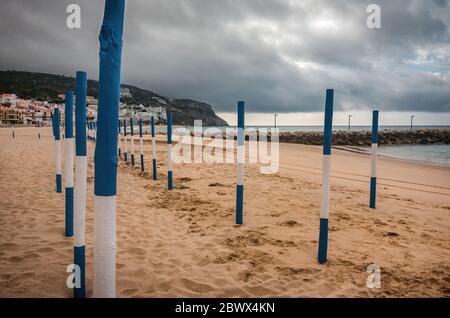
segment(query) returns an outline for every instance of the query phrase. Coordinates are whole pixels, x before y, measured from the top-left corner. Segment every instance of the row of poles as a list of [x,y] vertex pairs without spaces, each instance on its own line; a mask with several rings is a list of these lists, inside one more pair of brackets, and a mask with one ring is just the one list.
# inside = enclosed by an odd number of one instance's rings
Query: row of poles
[[[152,115],[150,121],[152,141],[152,150],[153,180],[157,180],[156,170],[157,172],[156,163],[156,147],[155,134],[154,115]],[[139,132],[140,154],[140,162],[141,172],[145,171],[144,155],[143,144],[143,126],[142,119],[139,115]],[[133,114],[130,119],[130,132],[131,154],[131,164],[134,168],[135,165],[134,146],[134,125]],[[127,121],[125,117],[123,120],[123,129],[124,149],[123,153],[125,162],[129,161],[128,160],[128,153],[127,130]],[[118,132],[119,136],[118,155],[120,159],[122,155],[121,143],[122,129],[122,122],[120,119],[118,122],[119,131]],[[169,114],[167,115],[171,117],[171,113]],[[171,121],[170,124],[171,127]]]
[[[82,96],[86,91],[86,73],[77,71],[76,154],[76,171],[75,202],[73,196],[74,192],[73,173],[73,92],[66,93],[65,142],[65,192],[66,196],[65,215],[65,235],[70,238],[75,232],[74,247],[74,263],[80,267],[82,280],[81,288],[74,288],[74,297],[85,297],[85,245],[84,238],[86,194],[86,172],[87,168],[86,151],[86,124],[85,103]],[[322,264],[327,261],[328,241],[331,164],[332,130],[334,90],[330,89],[326,91],[323,152],[322,197],[320,213],[320,220],[318,254],[318,261]],[[243,224],[245,141],[245,102],[239,101],[237,107],[238,120],[237,135],[237,172],[236,195],[236,224]],[[376,170],[378,139],[378,111],[373,111],[372,128],[372,148],[369,208],[376,208]],[[56,151],[56,188],[58,193],[62,192],[59,109],[57,107],[54,112],[53,121]],[[172,151],[172,113],[168,111],[167,116],[168,174],[168,190],[173,190]],[[151,125],[153,164],[153,180],[157,180],[156,167],[156,150],[154,116],[151,116]],[[141,171],[145,170],[144,160],[142,118],[139,118],[139,128]],[[130,120],[131,166],[135,166],[134,153],[134,121],[132,116]],[[128,162],[127,135],[127,120],[123,118],[124,160]],[[92,122],[87,124],[88,129],[87,140],[96,141],[96,123]],[[118,134],[119,138],[118,157],[122,155],[120,141],[122,129],[119,119],[118,124]],[[78,113],[83,111],[84,104],[84,116]]]
[[[103,23],[99,38],[100,42],[100,68],[98,118],[94,128],[96,132],[94,137],[96,142],[94,161],[94,274],[93,287],[94,297],[116,297],[116,214],[117,168],[119,127],[120,77],[123,24],[125,0],[106,0]],[[76,131],[75,140],[76,150],[75,171],[76,181],[74,186],[73,179],[73,151],[73,124],[73,93],[69,92],[66,96],[66,159],[65,163],[66,193],[66,236],[74,235],[74,263],[79,266],[81,273],[81,285],[74,288],[74,297],[85,297],[85,221],[87,164],[86,149],[86,90],[87,86],[86,73],[77,71],[76,80]],[[329,88],[326,92],[323,155],[322,198],[321,202],[318,253],[318,262],[322,264],[327,261],[331,163],[332,127],[334,90]],[[237,107],[238,118],[237,139],[237,174],[236,197],[236,224],[243,224],[245,133],[245,102],[239,101]],[[376,179],[376,166],[378,135],[378,111],[373,112],[372,147],[372,168],[370,186],[370,207],[375,209]],[[59,111],[56,107],[53,121],[56,150],[56,180],[57,192],[61,192],[61,162],[59,124]],[[172,113],[167,112],[168,174],[168,189],[173,190],[172,160]],[[124,122],[124,156],[127,161],[126,121]],[[156,180],[156,165],[155,146],[153,147],[154,172],[152,177]],[[152,121],[152,140],[154,146],[154,123]],[[142,134],[140,129],[141,145],[142,143]],[[73,218],[73,233],[71,228]],[[134,134],[132,129],[132,140]],[[73,211],[71,206],[73,201]]]
[[[73,92],[70,91],[65,94],[65,161],[64,170],[65,192],[65,237],[73,237],[73,246],[74,264],[78,266],[79,272],[79,285],[74,287],[74,298],[84,298],[86,294],[85,285],[85,224],[86,202],[87,157],[87,146],[86,139],[92,138],[92,134],[86,135],[86,106],[87,84],[87,74],[84,72],[76,72],[76,79],[75,137],[74,136],[73,117],[74,113],[73,96]],[[61,154],[60,135],[60,109],[55,107],[52,117],[53,134],[55,139],[56,167],[56,192],[61,194],[62,188]],[[89,133],[93,126],[89,123]]]

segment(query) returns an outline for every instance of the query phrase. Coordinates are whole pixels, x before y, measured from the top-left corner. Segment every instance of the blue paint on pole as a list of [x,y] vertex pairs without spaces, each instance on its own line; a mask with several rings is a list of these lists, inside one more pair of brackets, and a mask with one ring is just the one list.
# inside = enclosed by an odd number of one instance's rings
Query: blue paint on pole
[[76,146],[76,156],[87,156],[86,130],[86,104],[87,82],[87,74],[84,72],[76,72],[76,106],[75,110],[76,130],[76,138],[75,142]]
[[[73,148],[69,150],[69,147],[73,147],[73,92],[70,91],[65,94],[65,128],[66,150],[66,176],[65,181],[66,185],[65,192],[65,237],[72,237],[73,235],[73,170]],[[72,180],[69,180],[69,175],[70,177]]]
[[[121,156],[121,148],[120,141],[119,139],[118,150],[118,155],[120,159]],[[121,131],[121,121],[119,118],[118,122],[119,130],[118,135],[119,133],[119,137],[120,139]]]
[[324,132],[324,137],[323,154],[326,155],[330,155],[331,153],[332,139],[332,128],[333,108],[334,90],[330,89],[326,89],[326,105],[325,109]]
[[172,190],[173,188],[173,184],[172,163],[171,153],[172,149],[172,112],[168,112],[167,115],[167,133],[168,153],[168,190]]
[[68,237],[72,237],[73,235],[73,187],[71,187],[65,189],[66,197],[65,212],[66,210],[65,219],[65,236]]
[[131,165],[133,166],[135,165],[134,148],[134,123],[133,116],[131,116],[130,121],[130,131],[131,149]]
[[244,174],[244,163],[245,159],[244,155],[245,139],[245,101],[239,101],[237,106],[238,118],[238,127],[237,144],[238,148],[237,150],[238,154],[237,157],[238,173],[236,191],[236,224],[243,224],[243,208],[244,182],[243,178]]
[[68,138],[73,138],[73,93],[74,92],[70,91],[66,93],[65,98],[65,137]]
[[155,135],[154,117],[152,114],[151,119],[151,127],[152,145],[152,157],[153,155],[152,162],[152,168],[153,180],[157,180],[157,174],[156,155],[156,151],[155,146],[156,148]]
[[122,40],[125,0],[106,0],[105,5],[104,18],[99,37],[100,43],[100,64],[99,87],[98,115],[97,119],[99,129],[97,135],[98,140],[95,151],[95,156],[94,160],[95,166],[95,194],[99,196],[112,196],[116,195],[117,170],[117,139],[120,98],[120,77],[122,46]]
[[85,280],[86,282],[85,273],[86,269],[85,262],[85,247],[84,245],[82,246],[74,246],[74,262],[78,267],[79,265],[80,275],[80,288],[78,288],[74,287],[74,298],[84,298],[86,297],[86,293]]
[[328,230],[329,208],[330,184],[330,166],[332,139],[332,129],[333,109],[334,89],[327,89],[326,92],[325,113],[324,126],[323,160],[322,191],[322,197],[320,217],[320,225],[318,251],[318,261],[321,265],[327,261],[328,239]]
[[54,111],[55,130],[55,140],[59,140],[61,139],[60,132],[60,113],[59,108],[55,108]]
[[378,125],[379,111],[375,110],[374,112],[373,110],[372,130],[372,144],[378,144],[378,139],[379,141],[378,134]]
[[325,263],[327,260],[328,237],[328,218],[320,218],[320,226],[319,241],[318,258],[318,262],[321,264]]
[[83,160],[87,163],[86,121],[86,106],[87,84],[87,73],[78,71],[76,74],[76,95],[75,124],[76,128],[75,133],[75,148],[77,160],[76,171],[76,180],[75,189],[80,189],[75,199],[74,214],[74,219],[76,226],[74,226],[74,264],[80,267],[80,286],[74,288],[74,298],[86,298],[85,275],[85,244],[84,239],[85,225],[85,208],[86,192],[84,191],[86,187],[86,167],[82,164]]

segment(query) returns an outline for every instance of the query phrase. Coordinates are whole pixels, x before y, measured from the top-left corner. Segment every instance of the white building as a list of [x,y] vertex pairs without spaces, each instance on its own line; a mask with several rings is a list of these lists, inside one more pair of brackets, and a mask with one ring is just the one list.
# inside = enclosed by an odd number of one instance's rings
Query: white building
[[129,98],[133,97],[132,96],[132,95],[129,90],[128,88],[121,88],[120,91],[120,97]]
[[17,102],[17,96],[14,94],[2,94],[1,97],[1,103],[4,104],[10,104],[10,105],[15,107]]

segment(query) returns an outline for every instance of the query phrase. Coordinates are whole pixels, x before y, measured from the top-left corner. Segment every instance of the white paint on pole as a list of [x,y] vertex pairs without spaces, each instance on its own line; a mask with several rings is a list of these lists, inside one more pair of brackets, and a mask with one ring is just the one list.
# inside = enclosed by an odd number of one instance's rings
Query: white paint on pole
[[172,144],[168,144],[168,171],[172,171]]
[[81,247],[85,245],[85,218],[86,196],[86,190],[87,168],[87,156],[77,156],[75,164],[76,166],[76,171],[74,193],[74,247]]
[[56,173],[57,175],[61,175],[62,171],[61,162],[61,153],[60,140],[55,140],[55,144],[56,152],[55,150],[56,156]]
[[115,222],[116,216],[116,196],[100,196],[94,195],[94,208],[95,212],[94,223],[94,282],[93,291],[95,297],[108,298],[114,298],[116,295],[115,269],[116,247],[116,226]]
[[378,144],[374,143],[372,143],[371,154],[371,177],[376,177],[377,173],[377,160]]
[[323,170],[322,179],[322,191],[323,189],[322,195],[320,215],[320,218],[327,219],[328,219],[329,215],[329,210],[330,188],[331,166],[331,155],[323,155],[323,165],[322,172]]
[[74,138],[66,138],[65,141],[65,172],[65,187],[68,188],[73,188],[74,184],[74,171],[73,173],[74,165]]

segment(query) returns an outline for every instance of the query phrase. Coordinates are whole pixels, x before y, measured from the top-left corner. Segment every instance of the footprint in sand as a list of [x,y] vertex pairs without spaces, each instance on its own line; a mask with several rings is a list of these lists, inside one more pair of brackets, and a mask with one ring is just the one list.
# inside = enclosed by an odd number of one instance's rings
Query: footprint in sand
[[4,243],[0,245],[0,249],[15,249],[19,246],[17,244],[13,243]]
[[14,256],[7,259],[7,260],[12,263],[18,263],[22,261],[23,259],[23,257]]
[[181,282],[187,289],[188,289],[195,292],[203,294],[204,293],[210,292],[214,290],[214,288],[207,284],[197,282],[189,279],[183,278],[182,277]]
[[278,223],[278,225],[283,226],[291,227],[300,226],[301,224],[296,221],[292,220],[287,220],[289,221],[286,221]]
[[126,251],[128,252],[128,253],[133,255],[137,255],[141,256],[146,254],[146,250],[145,249],[134,247],[136,248],[132,248]]

